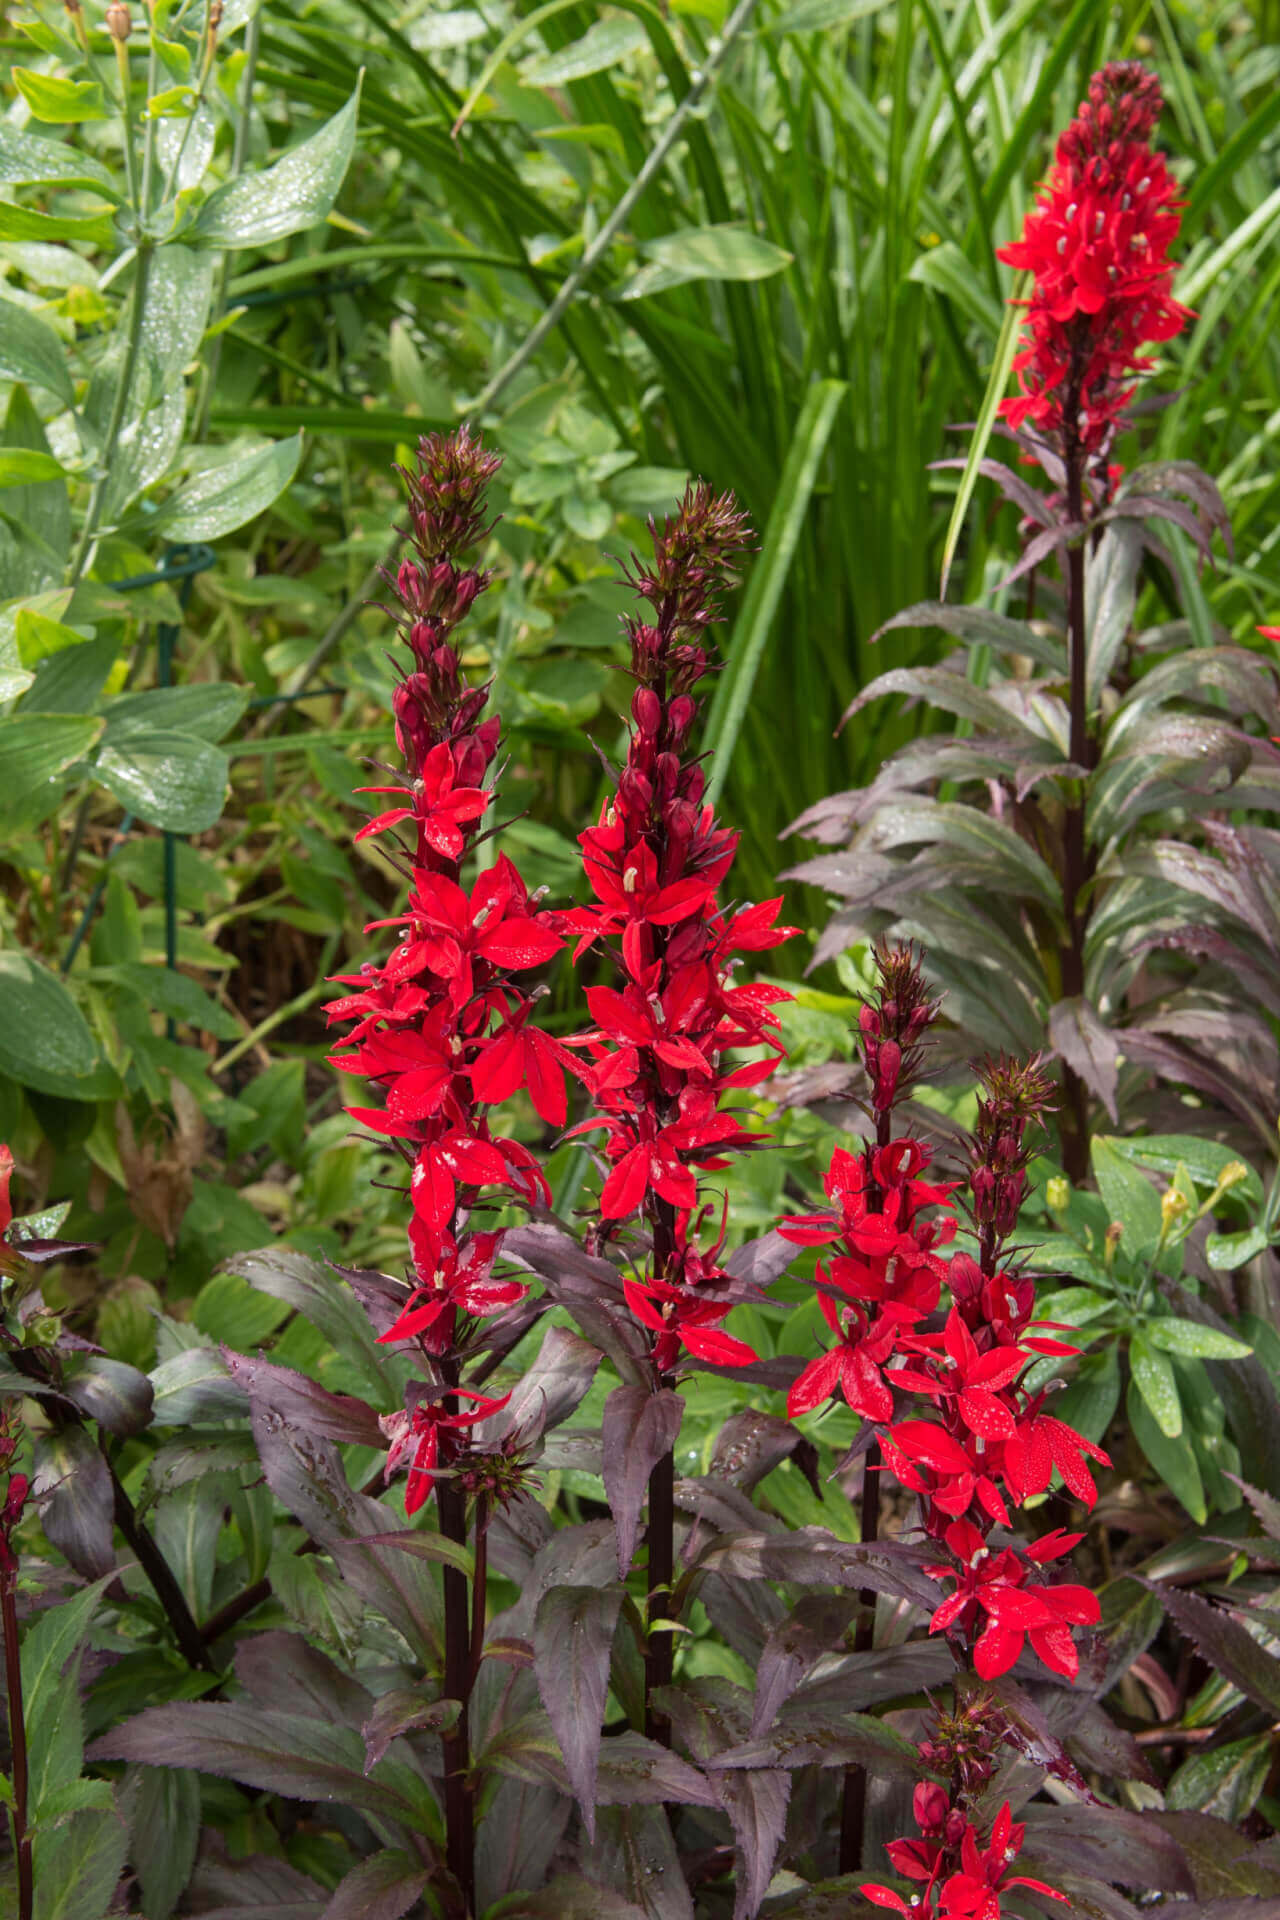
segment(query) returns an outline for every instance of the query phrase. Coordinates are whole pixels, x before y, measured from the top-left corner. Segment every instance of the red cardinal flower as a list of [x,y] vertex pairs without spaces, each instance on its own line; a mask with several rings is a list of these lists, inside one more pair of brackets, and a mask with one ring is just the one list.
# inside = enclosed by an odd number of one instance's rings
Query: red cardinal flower
[[418,1511],[430,1495],[438,1469],[448,1467],[458,1448],[452,1436],[504,1409],[512,1395],[494,1399],[460,1388],[451,1390],[450,1398],[471,1401],[471,1408],[449,1413],[444,1400],[419,1400],[411,1410],[380,1417],[380,1425],[391,1441],[385,1468],[385,1478],[388,1482],[406,1456],[410,1456],[405,1503],[407,1515]]
[[461,856],[465,843],[461,826],[478,820],[485,813],[493,790],[455,784],[455,764],[452,749],[443,741],[428,751],[415,786],[375,786],[356,789],[358,793],[402,796],[406,804],[389,809],[373,818],[353,836],[356,842],[380,834],[404,820],[414,818],[422,842],[434,852],[453,861]]
[[1035,276],[1027,306],[1026,343],[1014,362],[1024,391],[1000,409],[1015,428],[1029,420],[1041,434],[1090,452],[1106,447],[1135,378],[1150,366],[1140,347],[1175,336],[1192,316],[1172,296],[1169,251],[1180,225],[1178,191],[1162,156],[1149,143],[1163,104],[1158,82],[1144,67],[1114,62],[1092,76],[1088,98],[1061,137],[1050,175],[1019,241],[998,251],[1000,259]]
[[527,1286],[513,1280],[493,1280],[490,1273],[504,1234],[499,1230],[464,1235],[459,1243],[446,1228],[435,1228],[416,1215],[410,1223],[409,1237],[418,1281],[395,1323],[377,1338],[386,1345],[420,1337],[427,1353],[443,1353],[452,1339],[458,1311],[480,1319],[518,1303],[528,1292]]
[[1087,1588],[1074,1585],[1027,1587],[1031,1567],[1067,1553],[1083,1535],[1047,1534],[1020,1555],[1013,1547],[992,1553],[975,1525],[960,1519],[946,1529],[945,1539],[958,1565],[943,1564],[925,1569],[936,1579],[955,1579],[956,1591],[937,1609],[931,1619],[930,1632],[943,1631],[958,1623],[970,1633],[979,1610],[986,1616],[986,1625],[974,1646],[975,1669],[983,1679],[994,1679],[1014,1665],[1028,1636],[1038,1657],[1052,1670],[1072,1679],[1078,1670],[1078,1657],[1070,1631],[1071,1624],[1095,1624],[1101,1616],[1097,1597]]

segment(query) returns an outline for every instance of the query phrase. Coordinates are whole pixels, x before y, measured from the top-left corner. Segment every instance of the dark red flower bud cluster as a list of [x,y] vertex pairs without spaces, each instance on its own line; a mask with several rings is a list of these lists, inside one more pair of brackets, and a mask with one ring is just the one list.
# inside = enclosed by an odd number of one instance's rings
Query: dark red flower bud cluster
[[[467,884],[461,868],[494,792],[487,780],[500,743],[500,720],[482,717],[489,690],[466,684],[451,631],[487,585],[489,576],[462,564],[462,550],[487,532],[483,495],[499,461],[465,430],[420,441],[418,472],[408,475],[410,556],[389,580],[399,604],[398,629],[412,660],[394,694],[397,736],[407,767],[401,782],[368,790],[396,800],[356,835],[380,837],[409,884],[404,912],[370,926],[399,929],[389,958],[340,979],[351,991],[327,1006],[329,1022],[349,1030],[332,1064],[382,1090],[383,1105],[348,1109],[364,1128],[392,1142],[410,1168],[412,1289],[385,1342],[415,1341],[434,1382],[441,1382],[467,1324],[517,1303],[527,1290],[521,1283],[492,1276],[503,1234],[473,1229],[471,1221],[488,1188],[532,1202],[550,1198],[541,1166],[525,1146],[492,1130],[487,1111],[522,1089],[549,1124],[562,1125],[567,1113],[564,1070],[578,1067],[573,1055],[531,1023],[535,999],[524,977],[559,952],[563,939],[504,854]],[[431,1390],[396,1420],[387,1470],[410,1457],[409,1510],[426,1498],[436,1466],[459,1457],[466,1428],[497,1408],[451,1386],[446,1400]]]
[[1104,452],[1133,390],[1133,380],[1152,364],[1140,348],[1176,336],[1192,315],[1172,297],[1169,251],[1180,226],[1178,190],[1162,156],[1149,143],[1164,102],[1156,78],[1137,62],[1110,63],[1091,78],[1088,98],[1059,140],[1053,167],[1018,241],[998,251],[1000,260],[1035,276],[1027,306],[1026,342],[1015,361],[1023,393],[1002,403],[1002,414],[1016,428],[1030,421],[1038,433],[1066,454]]
[[644,1211],[653,1230],[653,1262],[627,1286],[631,1308],[653,1334],[656,1372],[670,1372],[680,1347],[704,1360],[739,1364],[755,1357],[744,1344],[715,1329],[731,1305],[717,1259],[724,1235],[708,1253],[698,1249],[699,1174],[725,1166],[727,1154],[761,1145],[725,1097],[766,1080],[782,1054],[774,1005],[790,996],[763,984],[734,984],[737,954],[770,950],[796,930],[776,925],[780,899],[759,906],[721,907],[718,894],[732,867],[738,836],[721,826],[705,797],[706,771],[689,746],[699,706],[692,692],[711,664],[706,638],[749,532],[731,497],[697,484],[662,526],[651,525],[655,557],[647,567],[633,557],[628,579],[651,606],[652,620],[626,620],[635,689],[628,755],[598,823],[579,836],[593,903],[559,916],[557,925],[578,938],[575,957],[602,945],[614,955],[619,984],[586,989],[594,1027],[575,1041],[586,1057],[582,1071],[597,1115],[575,1131],[602,1129],[608,1169],[599,1206],[606,1224]]
[[889,1112],[919,1074],[927,1032],[938,1016],[939,1004],[931,995],[918,954],[910,944],[877,947],[873,955],[878,977],[878,991],[862,1006],[859,1017],[860,1040],[871,1089],[871,1110],[877,1118]]

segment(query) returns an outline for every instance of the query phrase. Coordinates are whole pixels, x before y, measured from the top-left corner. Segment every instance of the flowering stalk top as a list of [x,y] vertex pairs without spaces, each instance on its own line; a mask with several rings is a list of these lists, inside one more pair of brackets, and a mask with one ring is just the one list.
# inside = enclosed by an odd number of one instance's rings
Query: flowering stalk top
[[1094,74],[1076,117],[1060,137],[1053,166],[1018,241],[1000,250],[998,258],[1035,276],[1027,308],[1025,343],[1014,362],[1023,392],[1002,403],[1002,414],[1015,429],[1027,423],[1068,458],[1078,451],[1104,458],[1137,377],[1151,366],[1141,347],[1176,336],[1191,315],[1172,296],[1169,250],[1180,228],[1178,193],[1163,156],[1149,144],[1164,102],[1156,78],[1137,62],[1113,62]]
[[384,1342],[413,1342],[432,1386],[390,1421],[388,1471],[409,1460],[408,1511],[425,1501],[440,1468],[456,1468],[468,1456],[467,1428],[499,1406],[458,1387],[456,1354],[470,1324],[520,1301],[525,1286],[493,1275],[503,1236],[471,1225],[488,1188],[535,1202],[549,1198],[544,1176],[529,1149],[493,1130],[486,1110],[524,1089],[545,1121],[559,1126],[567,1115],[564,1068],[577,1069],[572,1055],[535,1027],[527,974],[561,949],[561,937],[504,854],[467,885],[461,869],[493,794],[490,771],[499,748],[501,720],[483,715],[489,689],[466,683],[452,632],[489,582],[489,575],[465,564],[462,554],[486,533],[485,490],[499,463],[466,429],[420,441],[417,472],[407,474],[409,555],[388,582],[395,594],[397,628],[411,658],[393,695],[396,735],[406,770],[393,784],[364,789],[394,801],[355,836],[379,838],[408,885],[405,910],[371,927],[394,926],[400,935],[388,958],[341,979],[351,991],[328,1005],[329,1022],[349,1030],[332,1065],[367,1079],[385,1095],[382,1106],[348,1109],[364,1128],[390,1141],[411,1169],[411,1291]]

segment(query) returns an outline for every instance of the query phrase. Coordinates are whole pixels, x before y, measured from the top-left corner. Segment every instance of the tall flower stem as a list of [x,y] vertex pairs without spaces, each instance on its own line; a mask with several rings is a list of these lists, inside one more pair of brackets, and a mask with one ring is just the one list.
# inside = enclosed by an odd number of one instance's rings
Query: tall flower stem
[[[1062,953],[1062,994],[1068,999],[1084,995],[1084,956],[1087,916],[1081,897],[1090,876],[1085,828],[1086,780],[1081,777],[1064,821],[1064,902],[1066,938]],[[1067,547],[1066,564],[1069,664],[1069,758],[1087,772],[1093,763],[1093,743],[1089,727],[1083,541],[1078,537]],[[1085,1084],[1064,1061],[1063,1080],[1065,1099],[1062,1139],[1065,1170],[1072,1182],[1080,1182],[1088,1173],[1088,1099]],[[1070,524],[1078,527],[1083,523],[1083,450],[1073,442],[1067,449],[1066,513]]]
[[[859,1871],[863,1862],[867,1777],[865,1767],[859,1765],[846,1768],[843,1782],[841,1816],[839,1870],[842,1874]],[[881,1450],[877,1440],[867,1449],[860,1507],[860,1539],[864,1545],[878,1539],[880,1511],[880,1482]],[[858,1596],[862,1612],[855,1632],[854,1653],[870,1651],[874,1645],[876,1596],[875,1589],[862,1589]]]
[[10,1569],[0,1574],[0,1617],[3,1627],[8,1722],[12,1760],[12,1784],[13,1800],[11,1815],[18,1888],[17,1920],[31,1920],[33,1905],[32,1849],[27,1827],[28,1799],[28,1763],[14,1575]]
[[[472,1636],[471,1599],[467,1577],[460,1569],[447,1565],[443,1569],[445,1646],[444,1697],[460,1702],[460,1714],[453,1727],[442,1735],[445,1775],[446,1860],[461,1891],[465,1913],[472,1915],[475,1904],[474,1846],[474,1812],[470,1784],[469,1702],[472,1680]],[[466,1496],[455,1484],[440,1480],[437,1490],[440,1533],[464,1548],[468,1543]]]

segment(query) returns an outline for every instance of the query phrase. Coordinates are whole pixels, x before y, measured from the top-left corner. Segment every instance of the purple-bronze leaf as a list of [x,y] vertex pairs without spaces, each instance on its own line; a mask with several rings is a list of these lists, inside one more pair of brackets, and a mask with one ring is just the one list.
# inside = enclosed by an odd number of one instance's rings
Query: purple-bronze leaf
[[416,1904],[431,1875],[431,1870],[402,1849],[383,1849],[366,1858],[339,1883],[323,1913],[322,1920],[398,1920]]
[[602,1465],[604,1485],[616,1526],[619,1577],[626,1579],[634,1557],[640,1514],[652,1468],[675,1444],[683,1414],[684,1400],[669,1388],[653,1392],[626,1384],[614,1389],[605,1402],[602,1420]]
[[1266,1650],[1234,1615],[1191,1592],[1154,1582],[1149,1584],[1172,1620],[1218,1673],[1272,1716],[1280,1718],[1280,1662]]
[[584,1849],[581,1864],[584,1875],[632,1901],[646,1920],[695,1920],[695,1909],[665,1811],[658,1806],[631,1806],[602,1809],[594,1848]]
[[63,1384],[67,1397],[86,1415],[117,1437],[126,1438],[142,1431],[151,1423],[154,1399],[153,1385],[147,1375],[131,1365],[96,1354],[74,1356],[64,1367]]
[[748,1493],[785,1459],[794,1456],[813,1486],[816,1453],[811,1444],[804,1441],[794,1423],[749,1407],[730,1417],[719,1431],[711,1457],[708,1478],[726,1481],[732,1486]]
[[362,1399],[330,1391],[296,1370],[244,1355],[224,1345],[221,1354],[232,1378],[245,1386],[253,1406],[259,1399],[295,1429],[336,1442],[382,1449],[387,1445],[375,1409]]
[[48,1540],[86,1580],[96,1580],[115,1567],[112,1523],[114,1495],[108,1465],[86,1429],[78,1426],[43,1434],[36,1440],[32,1492]]
[[1051,1045],[1070,1069],[1104,1105],[1113,1123],[1118,1120],[1116,1096],[1121,1039],[1103,1021],[1089,1000],[1081,995],[1055,1003],[1049,1013],[1048,1030]]
[[189,1767],[294,1799],[331,1801],[416,1829],[422,1808],[386,1782],[365,1777],[363,1748],[358,1731],[290,1714],[262,1710],[237,1703],[182,1703],[148,1709],[93,1743],[88,1756],[92,1760],[121,1759],[151,1765]]
[[864,1546],[840,1541],[820,1527],[806,1526],[784,1535],[745,1533],[718,1538],[705,1549],[698,1562],[699,1569],[748,1579],[790,1581],[806,1584],[867,1588],[934,1608],[937,1589],[923,1570],[924,1549],[902,1541],[881,1541]]
[[754,1739],[770,1730],[782,1705],[821,1656],[841,1643],[858,1605],[856,1596],[847,1593],[803,1596],[788,1619],[770,1633],[756,1667],[756,1690],[750,1732]]
[[365,1747],[365,1769],[366,1774],[384,1757],[394,1741],[401,1735],[411,1731],[438,1733],[447,1731],[455,1725],[461,1712],[460,1702],[454,1700],[427,1696],[421,1688],[398,1688],[381,1695],[360,1728]]
[[709,1771],[768,1768],[864,1766],[876,1774],[896,1774],[919,1777],[927,1772],[914,1745],[877,1718],[860,1714],[824,1715],[807,1710],[786,1714],[767,1736],[748,1740],[707,1760]]
[[282,1860],[256,1855],[234,1861],[209,1858],[198,1863],[187,1892],[187,1907],[202,1920],[319,1920],[329,1896],[320,1884]]
[[1023,1865],[1033,1857],[1053,1879],[1060,1870],[1173,1893],[1194,1892],[1192,1875],[1178,1843],[1153,1817],[1096,1805],[1043,1806],[1032,1803],[1019,1817],[1026,1821]]
[[521,1378],[504,1410],[474,1428],[475,1444],[486,1448],[508,1433],[536,1436],[563,1423],[574,1411],[589,1391],[603,1355],[595,1346],[563,1326],[549,1327],[536,1360]]
[[593,1838],[598,1763],[614,1633],[624,1590],[618,1583],[605,1586],[557,1586],[544,1593],[537,1606],[533,1629],[534,1671],[539,1691],[564,1758],[566,1771],[589,1838]]
[[271,1630],[246,1637],[237,1643],[234,1659],[236,1678],[245,1694],[260,1708],[322,1719],[344,1726],[357,1724],[370,1707],[372,1699],[365,1687],[297,1633],[281,1630]]

